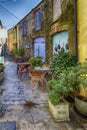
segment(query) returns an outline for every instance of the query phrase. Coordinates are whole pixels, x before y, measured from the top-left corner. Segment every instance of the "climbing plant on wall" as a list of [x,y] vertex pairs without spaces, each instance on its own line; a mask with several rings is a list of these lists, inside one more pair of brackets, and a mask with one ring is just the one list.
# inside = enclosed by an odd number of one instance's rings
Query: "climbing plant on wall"
[[44,21],[41,23],[43,23],[43,27],[45,32],[46,40],[46,50],[49,50],[49,52],[46,51],[47,55],[47,60],[50,56],[50,53],[52,50],[51,46],[52,48],[51,41],[51,36],[49,35],[51,27],[52,21],[53,23],[52,14],[52,1],[50,0],[44,0],[44,7],[43,8],[44,14],[45,18],[44,16]]

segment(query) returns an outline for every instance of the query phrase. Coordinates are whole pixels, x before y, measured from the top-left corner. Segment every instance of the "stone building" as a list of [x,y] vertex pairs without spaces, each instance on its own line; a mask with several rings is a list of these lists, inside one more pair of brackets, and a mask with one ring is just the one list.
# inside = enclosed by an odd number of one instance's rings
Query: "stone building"
[[53,52],[54,54],[57,50],[62,48],[65,49],[68,47],[71,54],[72,53],[74,55],[76,55],[76,48],[75,41],[74,30],[75,32],[74,27],[74,5],[72,0],[68,1],[70,0],[53,0],[53,17],[51,29],[50,34],[52,38],[52,42]]
[[15,26],[15,27],[8,30],[8,49],[10,53],[13,49],[17,48],[17,26]]
[[44,0],[41,2],[26,15],[18,24],[19,26],[19,39],[20,47],[26,48],[25,49],[26,55],[28,55],[28,57],[35,56],[41,56],[43,60],[43,61],[47,60],[50,55],[51,51],[50,48],[51,50],[51,36],[49,34],[50,27],[51,23],[52,15],[52,4],[51,0]]
[[[18,24],[14,27],[15,33],[14,32],[16,38],[15,43],[17,43],[17,48],[24,48],[25,50],[25,52],[28,57],[35,56],[41,56],[43,60],[43,61],[47,61],[50,57],[52,53],[53,52],[57,51],[58,48],[64,48],[69,47],[69,50],[71,54],[76,55],[77,50],[75,39],[75,29],[74,24],[75,26],[74,15],[74,1],[72,0],[42,0],[39,4],[28,13]],[[14,41],[13,42],[14,44]]]
[[[1,20],[0,20],[0,56],[2,52],[2,48],[5,48],[4,46],[6,45],[6,42],[7,42],[7,30],[3,28],[3,26]],[[5,52],[3,51],[3,55]],[[3,50],[4,50],[4,49]]]
[[30,12],[18,23],[19,29],[19,48],[24,48],[25,50],[25,55],[28,55],[26,56],[31,57],[33,55],[32,52],[32,39],[31,39],[33,27],[32,24],[32,12]]

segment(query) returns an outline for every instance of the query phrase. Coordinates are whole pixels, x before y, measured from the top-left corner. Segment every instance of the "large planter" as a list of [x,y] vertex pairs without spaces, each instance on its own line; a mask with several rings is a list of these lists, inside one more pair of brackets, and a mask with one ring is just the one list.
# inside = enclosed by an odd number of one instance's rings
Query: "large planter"
[[54,105],[49,101],[51,100],[48,100],[49,106],[49,110],[56,122],[57,121],[69,121],[70,120],[69,117],[69,103],[64,100],[62,101],[64,102],[60,102],[58,105]]
[[75,106],[77,111],[81,114],[85,116],[87,116],[87,97],[80,95],[79,95],[75,97]]

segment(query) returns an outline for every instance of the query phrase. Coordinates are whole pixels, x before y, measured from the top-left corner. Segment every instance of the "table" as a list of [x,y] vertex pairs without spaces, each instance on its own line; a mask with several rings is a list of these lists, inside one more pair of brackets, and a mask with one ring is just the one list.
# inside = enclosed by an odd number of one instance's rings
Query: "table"
[[43,67],[36,67],[33,69],[38,70],[49,71],[50,71],[50,68],[42,66]]
[[22,78],[22,74],[27,73],[25,74],[29,74],[29,72],[32,68],[32,64],[28,62],[24,62],[22,63],[17,63],[17,75],[19,72],[20,76],[20,80]]
[[41,66],[43,67],[36,67],[33,69],[37,70],[40,70],[41,72],[41,70],[45,72],[44,79],[44,80],[46,84],[48,80],[52,79],[52,74],[49,67]]

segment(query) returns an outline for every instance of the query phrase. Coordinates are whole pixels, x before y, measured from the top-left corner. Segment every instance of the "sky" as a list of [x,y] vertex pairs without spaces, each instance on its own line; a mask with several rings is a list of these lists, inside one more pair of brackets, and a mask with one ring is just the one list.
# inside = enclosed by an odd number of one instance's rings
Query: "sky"
[[4,28],[9,29],[14,26],[26,15],[34,8],[43,0],[0,0],[0,19],[2,22]]

